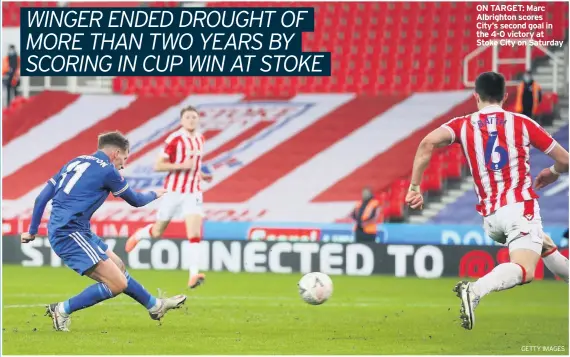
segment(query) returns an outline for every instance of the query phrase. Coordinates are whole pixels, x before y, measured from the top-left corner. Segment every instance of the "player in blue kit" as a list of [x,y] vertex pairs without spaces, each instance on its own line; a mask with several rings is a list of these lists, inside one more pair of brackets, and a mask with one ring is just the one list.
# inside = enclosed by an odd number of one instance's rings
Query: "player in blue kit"
[[98,151],[92,155],[80,156],[70,161],[55,175],[49,181],[36,199],[29,231],[21,235],[22,242],[26,243],[34,240],[47,203],[52,198],[52,209],[48,225],[49,239],[52,248],[66,265],[81,275],[85,275],[98,282],[66,301],[48,305],[46,314],[52,318],[55,331],[69,331],[70,317],[72,313],[124,293],[143,305],[148,311],[152,319],[159,320],[171,309],[179,308],[186,302],[186,296],[180,295],[168,298],[156,298],[128,274],[122,261],[103,241],[90,231],[90,219],[93,214],[103,203],[110,193],[121,198],[134,207],[141,207],[162,196],[165,190],[152,191],[144,194],[133,191],[118,171],[125,165],[129,152],[129,141],[119,131],[99,135],[98,142]]

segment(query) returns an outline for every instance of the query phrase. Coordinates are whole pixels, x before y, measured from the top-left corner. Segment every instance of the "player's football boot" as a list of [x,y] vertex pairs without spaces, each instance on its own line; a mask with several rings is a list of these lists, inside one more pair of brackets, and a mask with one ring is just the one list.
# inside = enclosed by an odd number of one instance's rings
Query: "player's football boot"
[[461,320],[462,327],[470,331],[474,326],[475,322],[475,318],[474,311],[479,303],[479,297],[475,295],[472,291],[470,282],[462,281],[457,283],[453,290],[456,294],[461,300],[460,316]]
[[150,317],[154,320],[160,320],[169,310],[173,309],[177,309],[181,307],[185,302],[187,298],[185,295],[177,295],[169,298],[165,298],[157,299],[161,302],[159,308],[155,311],[149,313]]
[[128,254],[129,253],[135,248],[139,241],[136,237],[136,234],[128,238],[125,246],[125,250]]
[[193,289],[205,283],[205,275],[201,273],[199,273],[190,277],[189,281],[188,282],[188,288]]
[[45,315],[50,316],[53,322],[53,326],[56,331],[62,331],[69,332],[69,327],[71,323],[71,318],[69,315],[65,317],[61,315],[58,308],[60,303],[53,303],[46,306],[47,309]]

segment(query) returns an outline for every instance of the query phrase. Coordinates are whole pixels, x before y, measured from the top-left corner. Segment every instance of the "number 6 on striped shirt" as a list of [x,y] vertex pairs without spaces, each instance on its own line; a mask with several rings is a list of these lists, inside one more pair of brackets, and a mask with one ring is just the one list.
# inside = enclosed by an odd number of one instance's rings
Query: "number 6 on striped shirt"
[[489,137],[487,143],[485,147],[485,163],[488,168],[492,170],[497,171],[501,170],[505,167],[508,162],[508,153],[507,149],[501,146],[498,139],[498,132],[489,132]]

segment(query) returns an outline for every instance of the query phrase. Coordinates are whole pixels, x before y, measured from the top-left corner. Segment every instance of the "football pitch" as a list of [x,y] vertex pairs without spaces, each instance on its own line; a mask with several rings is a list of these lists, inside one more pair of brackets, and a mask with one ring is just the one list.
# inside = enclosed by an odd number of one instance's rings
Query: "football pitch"
[[[568,285],[560,281],[542,281],[486,296],[477,309],[475,330],[465,331],[459,325],[459,301],[451,290],[458,279],[425,280],[413,278],[333,276],[334,292],[331,300],[321,306],[309,306],[298,297],[296,284],[301,275],[207,273],[207,284],[192,291],[185,290],[187,271],[130,271],[132,275],[154,294],[160,289],[168,295],[188,293],[187,308],[170,311],[160,324],[150,319],[145,309],[124,295],[74,314],[69,333],[53,332],[50,318],[44,316],[44,304],[61,301],[79,292],[92,282],[64,268],[27,268],[3,265],[3,354],[162,354],[423,354],[568,354]],[[545,346],[558,352],[540,350],[532,353],[527,346]]]

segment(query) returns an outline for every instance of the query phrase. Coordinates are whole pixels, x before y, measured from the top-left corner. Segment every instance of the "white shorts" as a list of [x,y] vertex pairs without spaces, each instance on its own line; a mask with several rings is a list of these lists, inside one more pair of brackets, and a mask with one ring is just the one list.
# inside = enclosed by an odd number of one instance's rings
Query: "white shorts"
[[484,228],[486,233],[494,240],[499,243],[508,245],[510,252],[519,249],[526,249],[534,251],[540,255],[542,251],[543,239],[543,230],[539,206],[537,200],[532,200],[508,205],[502,207],[490,215],[484,218]]
[[203,205],[203,195],[201,192],[193,193],[189,193],[167,192],[160,200],[157,216],[157,221],[169,221],[175,218],[183,218],[189,215],[195,214],[204,217],[202,205]]

